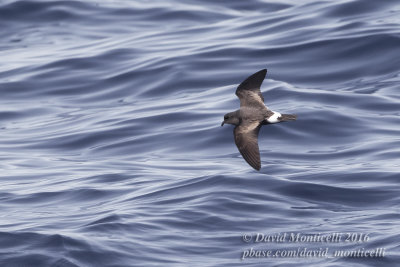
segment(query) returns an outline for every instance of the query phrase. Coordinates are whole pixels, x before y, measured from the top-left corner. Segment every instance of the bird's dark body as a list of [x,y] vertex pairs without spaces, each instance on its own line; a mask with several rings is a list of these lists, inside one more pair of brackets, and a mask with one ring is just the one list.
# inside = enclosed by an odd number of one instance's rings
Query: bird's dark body
[[226,114],[223,121],[222,126],[226,123],[235,125],[234,133],[235,143],[243,157],[251,166],[257,170],[261,169],[261,164],[258,143],[258,133],[262,125],[287,121],[296,120],[296,115],[288,114],[282,114],[273,111],[267,108],[264,103],[264,99],[261,93],[260,88],[268,70],[264,69],[250,76],[237,87],[236,94],[240,100],[240,109]]
[[262,124],[267,124],[267,123],[266,119],[273,115],[273,112],[265,107],[264,109],[257,108],[244,106],[245,107],[241,107],[238,111],[238,114],[242,122],[243,120],[248,121],[256,121]]

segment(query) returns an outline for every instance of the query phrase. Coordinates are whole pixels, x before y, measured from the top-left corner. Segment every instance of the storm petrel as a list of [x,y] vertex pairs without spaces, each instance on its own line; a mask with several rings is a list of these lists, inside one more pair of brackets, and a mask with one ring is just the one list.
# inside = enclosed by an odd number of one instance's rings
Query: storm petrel
[[260,90],[261,85],[268,71],[264,69],[250,76],[239,85],[236,91],[236,94],[240,100],[240,109],[233,112],[228,113],[224,115],[224,120],[221,125],[222,127],[225,123],[235,125],[234,132],[234,136],[235,142],[241,154],[248,164],[257,170],[260,170],[261,166],[258,142],[258,134],[261,127],[263,125],[295,120],[297,116],[290,114],[280,114],[282,113],[272,111],[265,106],[263,97]]

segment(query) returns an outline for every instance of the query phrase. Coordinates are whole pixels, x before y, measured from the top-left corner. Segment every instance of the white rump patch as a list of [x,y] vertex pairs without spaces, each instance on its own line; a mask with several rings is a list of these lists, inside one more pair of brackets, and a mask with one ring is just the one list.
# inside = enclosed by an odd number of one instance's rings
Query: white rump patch
[[274,112],[274,114],[266,120],[270,123],[276,123],[281,122],[277,119],[282,116],[281,115],[279,112]]

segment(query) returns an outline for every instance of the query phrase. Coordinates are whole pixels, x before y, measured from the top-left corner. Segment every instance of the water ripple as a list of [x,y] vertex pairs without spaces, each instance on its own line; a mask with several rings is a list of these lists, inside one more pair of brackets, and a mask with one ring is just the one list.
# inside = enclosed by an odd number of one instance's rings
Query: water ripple
[[[356,266],[395,266],[399,260],[399,237],[396,222],[398,218],[399,120],[400,6],[395,0],[379,1],[344,0],[336,1],[197,1],[61,1],[5,0],[0,5],[1,44],[0,85],[0,154],[2,173],[0,196],[2,213],[0,220],[1,266],[185,266],[189,264],[199,266],[290,266],[309,265],[310,261],[319,266],[347,265]],[[239,102],[234,93],[237,85],[250,74],[262,68],[268,68],[268,75],[261,88],[270,109],[299,115],[296,122],[263,127],[260,132],[261,172],[255,172],[244,161],[234,145],[232,127],[220,127],[223,114],[238,108]],[[329,249],[386,248],[387,256],[380,258],[247,259],[242,262],[240,258],[245,249],[282,249],[277,243],[262,244],[244,243],[240,237],[245,233],[279,233],[301,231],[308,233],[330,233],[337,232],[370,233],[371,241],[361,244],[325,244]]]

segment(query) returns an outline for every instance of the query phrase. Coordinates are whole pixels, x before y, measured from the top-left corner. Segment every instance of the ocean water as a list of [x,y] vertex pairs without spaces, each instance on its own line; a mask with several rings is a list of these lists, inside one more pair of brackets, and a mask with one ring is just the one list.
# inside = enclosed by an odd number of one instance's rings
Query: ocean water
[[[133,1],[123,0],[85,1],[37,0],[1,0],[0,6],[0,267],[73,266],[399,266],[400,258],[400,7],[399,0],[340,0],[336,1],[290,0],[213,1],[209,0]],[[268,73],[261,89],[268,107],[279,112],[298,114],[298,121],[262,127],[259,136],[262,168],[258,173],[244,161],[233,142],[233,126],[220,127],[224,114],[238,108],[239,102],[234,93],[238,84],[250,74],[267,67]],[[380,251],[386,252],[378,257],[335,255],[335,251]],[[296,235],[325,237],[323,241],[290,240]]]

